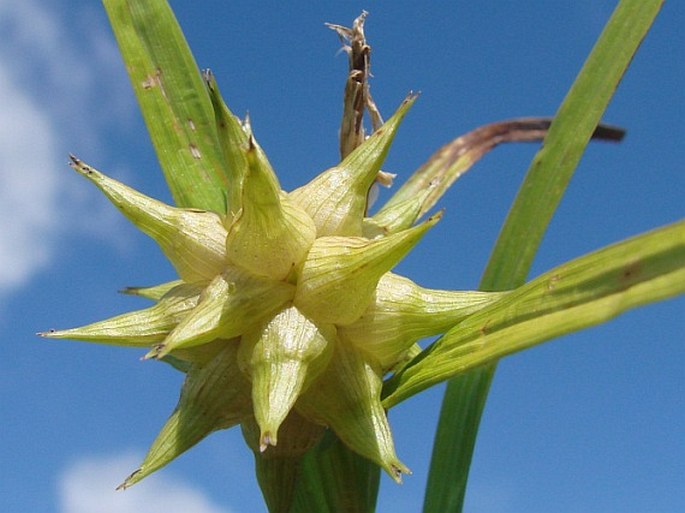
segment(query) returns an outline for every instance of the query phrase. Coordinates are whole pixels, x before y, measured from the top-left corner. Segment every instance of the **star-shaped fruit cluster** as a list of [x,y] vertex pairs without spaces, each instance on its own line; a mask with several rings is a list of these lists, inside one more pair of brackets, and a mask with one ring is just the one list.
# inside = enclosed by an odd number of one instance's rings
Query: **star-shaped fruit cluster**
[[222,150],[231,176],[226,213],[173,207],[139,193],[72,156],[71,167],[94,183],[131,222],[156,241],[179,275],[178,281],[128,291],[155,300],[153,306],[78,328],[45,332],[42,336],[146,348],[145,358],[166,360],[187,374],[177,406],[139,468],[121,486],[129,486],[163,466],[214,431],[240,425],[257,453],[304,453],[329,428],[354,451],[378,464],[397,481],[408,469],[396,456],[392,435],[381,400],[382,377],[418,353],[418,340],[442,333],[463,318],[500,297],[496,293],[428,290],[390,271],[441,217],[441,212],[416,225],[424,198],[421,194],[367,216],[367,198],[398,127],[416,97],[410,94],[394,115],[342,161],[294,191],[285,193],[251,130],[227,109],[210,74],[204,77],[216,111],[217,125],[225,136]]

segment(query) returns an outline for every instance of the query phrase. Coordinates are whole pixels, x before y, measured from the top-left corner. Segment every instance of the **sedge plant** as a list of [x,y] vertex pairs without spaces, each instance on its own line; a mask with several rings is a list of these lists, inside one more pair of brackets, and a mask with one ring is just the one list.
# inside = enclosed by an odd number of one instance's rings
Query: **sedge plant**
[[[232,114],[211,71],[198,69],[166,0],[103,0],[175,205],[155,200],[111,178],[72,155],[71,168],[90,181],[137,227],[156,241],[179,275],[176,281],[125,291],[152,300],[150,307],[77,328],[45,331],[40,335],[141,348],[144,358],[168,363],[186,375],[178,403],[142,462],[119,486],[126,489],[167,464],[213,432],[239,426],[254,455],[257,478],[270,512],[373,512],[381,469],[398,483],[408,471],[394,442],[386,410],[433,385],[449,380],[425,500],[425,512],[460,512],[479,418],[498,359],[572,331],[603,322],[628,309],[682,293],[685,288],[685,224],[681,222],[636,236],[561,265],[525,283],[526,277],[541,238],[586,145],[592,138],[619,141],[624,132],[599,121],[624,71],[661,6],[660,0],[622,0],[553,120],[532,118],[496,122],[473,130],[439,149],[373,215],[370,206],[376,185],[391,185],[394,177],[381,168],[398,128],[418,98],[410,93],[385,122],[373,100],[369,85],[370,48],[364,33],[364,13],[351,26],[329,25],[341,37],[349,62],[340,135],[340,162],[294,190],[284,191],[248,120]],[[543,140],[494,248],[479,291],[430,290],[391,270],[439,222],[443,212],[435,208],[444,192],[485,153],[500,143]],[[437,336],[425,350],[416,343]],[[372,129],[367,133],[363,123],[368,115]]]

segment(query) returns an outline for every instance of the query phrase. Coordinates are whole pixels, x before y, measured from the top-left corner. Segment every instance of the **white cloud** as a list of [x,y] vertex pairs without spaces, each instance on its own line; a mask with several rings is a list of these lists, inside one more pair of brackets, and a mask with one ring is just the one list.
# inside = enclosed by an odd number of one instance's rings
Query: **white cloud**
[[50,256],[49,234],[56,220],[58,186],[54,169],[55,139],[50,121],[31,100],[13,84],[0,64],[0,101],[4,118],[0,125],[0,161],[2,168],[0,175],[0,288],[13,287],[26,281],[34,271],[44,265]]
[[[108,37],[103,17],[88,7],[60,9],[59,2],[49,3],[32,0],[0,0],[0,82],[0,293],[16,288],[26,283],[52,260],[58,238],[73,229],[92,229],[94,217],[102,216],[102,210],[86,204],[92,196],[83,195],[84,184],[64,179],[70,175],[66,164],[68,152],[93,153],[100,151],[104,129],[127,120],[134,108],[113,41]],[[113,226],[110,218],[103,223],[106,230]]]
[[124,491],[114,491],[115,486],[140,463],[140,458],[132,454],[126,454],[112,457],[85,458],[68,467],[59,481],[60,513],[227,513],[231,510],[216,505],[201,491],[180,480],[158,475],[150,476],[140,483]]

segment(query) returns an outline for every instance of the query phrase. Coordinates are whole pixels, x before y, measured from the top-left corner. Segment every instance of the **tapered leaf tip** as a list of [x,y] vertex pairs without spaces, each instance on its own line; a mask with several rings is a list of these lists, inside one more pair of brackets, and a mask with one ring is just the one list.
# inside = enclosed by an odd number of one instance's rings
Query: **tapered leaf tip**
[[402,474],[410,475],[412,474],[411,470],[399,461],[396,461],[390,465],[390,474],[394,481],[398,484],[402,484]]
[[115,491],[122,491],[127,489],[140,480],[137,476],[143,471],[142,467],[139,467],[128,476],[121,484],[116,487]]

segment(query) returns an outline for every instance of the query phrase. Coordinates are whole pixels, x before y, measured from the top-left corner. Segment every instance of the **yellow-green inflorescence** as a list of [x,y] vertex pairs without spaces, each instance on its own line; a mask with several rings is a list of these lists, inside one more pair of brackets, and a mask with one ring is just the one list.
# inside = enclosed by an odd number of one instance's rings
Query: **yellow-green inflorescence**
[[500,297],[495,293],[428,290],[390,271],[439,220],[441,212],[416,225],[421,197],[406,201],[374,218],[366,217],[368,195],[401,120],[416,98],[410,95],[391,118],[342,161],[291,193],[282,190],[275,174],[248,126],[241,123],[225,106],[210,75],[205,75],[231,180],[226,212],[221,213],[173,207],[145,196],[73,157],[71,167],[94,183],[127,218],[157,242],[178,273],[179,280],[149,288],[128,290],[156,301],[153,306],[79,328],[41,333],[45,336],[145,348],[149,359],[165,359],[188,373],[178,404],[140,466],[121,486],[127,487],[163,466],[214,431],[242,424],[245,433],[256,433],[256,450],[266,457],[278,451],[305,452],[328,427],[353,450],[376,463],[397,481],[409,470],[396,456],[390,428],[380,399],[383,376],[417,353],[417,340],[444,332],[465,316]]

